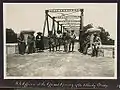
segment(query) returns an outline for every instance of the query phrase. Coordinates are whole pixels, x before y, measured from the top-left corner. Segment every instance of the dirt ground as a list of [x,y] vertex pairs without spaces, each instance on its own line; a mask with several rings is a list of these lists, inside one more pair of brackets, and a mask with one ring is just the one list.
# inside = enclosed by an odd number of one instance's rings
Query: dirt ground
[[92,57],[89,55],[84,55],[77,51],[77,49],[75,49],[75,52],[66,53],[62,51],[58,52],[60,51],[54,52],[49,52],[47,49],[45,52],[30,54],[20,55],[16,54],[8,55],[7,57],[6,68],[6,72],[7,76],[27,76],[32,77],[30,76],[45,77],[49,77],[53,76],[58,77],[56,76],[71,77],[113,77],[114,75],[114,62],[115,60],[111,57]]

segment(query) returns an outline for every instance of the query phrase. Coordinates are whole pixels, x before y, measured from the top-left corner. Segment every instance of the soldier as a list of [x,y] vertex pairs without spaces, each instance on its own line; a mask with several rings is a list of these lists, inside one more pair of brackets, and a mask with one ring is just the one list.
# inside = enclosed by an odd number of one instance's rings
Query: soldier
[[68,32],[64,32],[62,37],[63,41],[64,48],[64,52],[67,52],[68,51],[68,47],[69,37],[67,33]]
[[52,35],[52,31],[49,31],[48,37],[49,41],[49,49],[50,53],[52,48],[52,51],[54,51],[55,42],[55,38],[53,34]]
[[71,49],[71,44],[72,46],[72,53],[74,49],[74,44],[76,36],[74,32],[74,30],[71,30],[70,38],[69,47],[69,53]]
[[83,50],[84,46],[83,48],[84,38],[84,32],[82,31],[80,31],[79,40],[79,46],[80,44],[78,51],[82,53],[83,53]]
[[90,46],[90,35],[87,35],[84,41],[84,45],[83,54],[87,54],[87,51]]
[[19,37],[18,38],[18,42],[19,54],[20,54],[24,55],[26,47],[26,46],[23,33],[21,32]]
[[37,52],[42,51],[44,50],[44,46],[42,33],[40,32],[38,32],[36,38],[36,44]]
[[59,47],[59,52],[60,50],[61,43],[62,37],[62,35],[60,30],[57,31],[56,40],[57,38],[56,43],[57,43],[56,47],[56,51],[57,51],[57,47]]
[[28,54],[31,53],[35,52],[35,40],[34,33],[30,33],[32,34],[28,35],[27,41],[28,49]]
[[94,36],[92,46],[92,56],[96,56],[97,58],[98,54],[98,51],[99,47],[101,44],[101,40],[97,33],[94,33]]

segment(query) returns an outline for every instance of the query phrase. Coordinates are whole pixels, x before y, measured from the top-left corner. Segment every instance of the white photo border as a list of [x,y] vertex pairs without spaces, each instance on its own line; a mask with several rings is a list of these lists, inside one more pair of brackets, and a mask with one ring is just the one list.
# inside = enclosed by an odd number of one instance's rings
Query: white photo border
[[[117,79],[117,59],[118,61],[117,56],[117,38],[118,26],[117,28],[118,23],[116,18],[117,26],[116,24],[117,29],[116,32],[115,49],[115,58],[114,67],[115,65],[114,70],[114,77],[27,77],[23,76],[25,77],[21,76],[18,77],[14,76],[7,76],[6,73],[6,32],[5,27],[6,29],[5,22],[6,21],[5,18],[6,20],[5,15],[5,5],[8,4],[72,4],[70,3],[3,3],[3,28],[4,32],[3,30],[4,41],[3,39],[4,43],[4,46],[3,44],[4,48],[4,52],[3,50],[4,54],[4,65],[3,63],[4,67],[4,79]],[[96,3],[71,3],[74,4],[98,4]],[[117,1],[116,3],[113,4],[116,4],[117,7],[118,5]],[[115,17],[118,18],[118,13],[116,13],[117,16]],[[104,4],[103,2],[102,4]],[[118,12],[118,10],[116,11]]]

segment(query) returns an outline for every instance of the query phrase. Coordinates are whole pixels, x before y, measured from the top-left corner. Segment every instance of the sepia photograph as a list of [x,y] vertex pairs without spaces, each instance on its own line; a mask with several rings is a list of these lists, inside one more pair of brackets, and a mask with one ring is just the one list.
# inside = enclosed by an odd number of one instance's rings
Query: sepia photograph
[[3,3],[3,16],[4,38],[4,79],[117,79],[117,3]]

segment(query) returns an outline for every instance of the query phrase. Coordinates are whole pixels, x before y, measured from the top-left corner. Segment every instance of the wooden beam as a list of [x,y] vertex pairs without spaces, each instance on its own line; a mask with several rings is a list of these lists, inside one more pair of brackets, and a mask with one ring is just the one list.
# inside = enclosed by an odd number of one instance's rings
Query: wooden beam
[[83,9],[50,9],[47,11],[52,12],[78,12],[82,10]]
[[57,20],[60,22],[80,22],[80,20]]
[[54,18],[59,19],[72,18],[78,18],[76,19],[80,18],[80,16],[70,15],[66,16],[57,16]]
[[47,24],[48,34],[49,32],[49,26],[48,15],[48,10],[46,10],[45,12],[46,14],[46,18]]

